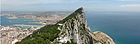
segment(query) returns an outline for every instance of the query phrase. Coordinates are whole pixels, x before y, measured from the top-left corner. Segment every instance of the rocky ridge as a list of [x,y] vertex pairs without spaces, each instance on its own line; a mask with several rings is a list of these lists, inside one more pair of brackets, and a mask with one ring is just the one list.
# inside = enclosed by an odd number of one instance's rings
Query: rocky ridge
[[90,40],[91,38],[89,34],[87,33],[90,32],[90,28],[88,26],[87,22],[83,8],[81,8],[77,10],[69,16],[67,17],[63,20],[59,22],[58,23],[59,27],[57,28],[62,31],[60,32],[59,37],[54,41],[58,41],[60,43],[66,43],[71,42],[69,43],[73,42],[79,44],[88,44],[92,43]]
[[[110,37],[106,34],[102,32],[96,31],[98,32],[90,32],[90,28],[88,26],[85,14],[83,8],[80,8],[78,9],[70,15],[64,19],[60,21],[54,25],[50,25],[43,27],[40,29],[36,31],[32,34],[24,39],[20,42],[16,43],[19,44],[35,44],[33,43],[37,44],[41,44],[39,43],[46,44],[115,44],[111,37]],[[29,41],[31,42],[28,42]]]

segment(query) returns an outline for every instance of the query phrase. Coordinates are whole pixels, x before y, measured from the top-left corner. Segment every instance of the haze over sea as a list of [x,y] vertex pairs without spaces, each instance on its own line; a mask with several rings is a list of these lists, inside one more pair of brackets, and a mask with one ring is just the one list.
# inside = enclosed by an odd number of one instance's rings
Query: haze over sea
[[140,13],[136,12],[88,12],[86,13],[87,17],[88,23],[91,29],[91,31],[101,31],[106,33],[113,38],[116,43],[117,44],[140,44]]

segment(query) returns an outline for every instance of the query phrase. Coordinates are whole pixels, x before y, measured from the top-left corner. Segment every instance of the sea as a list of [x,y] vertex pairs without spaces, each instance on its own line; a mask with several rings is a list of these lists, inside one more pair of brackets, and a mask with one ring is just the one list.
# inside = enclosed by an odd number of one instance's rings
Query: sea
[[[40,22],[40,21],[35,21],[33,19],[15,18],[15,19],[8,19],[8,17],[10,17],[10,16],[0,16],[0,18],[1,20],[0,20],[0,24],[1,26],[14,26],[14,25],[37,25],[37,26],[41,26],[43,24],[35,23],[35,22]],[[16,27],[26,28],[26,27],[23,27],[23,26],[15,26]],[[27,28],[28,28],[28,27]]]
[[88,24],[90,27],[92,32],[97,31],[101,31],[107,34],[112,37],[112,38],[115,42],[117,44],[140,44],[140,12],[85,12],[85,13],[87,17]]
[[[112,38],[115,42],[117,44],[140,44],[140,12],[99,12],[93,11],[91,12],[85,12],[85,13],[87,17],[88,24],[90,27],[92,32],[97,31],[101,31],[107,34],[112,37]],[[38,21],[34,21],[31,19],[18,18],[14,19],[10,19],[6,18],[9,16],[1,16],[0,19],[0,24],[3,26],[11,26],[15,24],[19,24],[30,25],[40,25],[42,24],[30,23],[28,22],[40,22]]]

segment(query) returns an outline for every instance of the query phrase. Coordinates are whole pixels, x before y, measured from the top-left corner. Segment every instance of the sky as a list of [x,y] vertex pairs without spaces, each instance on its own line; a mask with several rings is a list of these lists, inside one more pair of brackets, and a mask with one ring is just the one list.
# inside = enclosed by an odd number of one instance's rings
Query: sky
[[80,7],[82,7],[87,11],[129,11],[136,12],[140,12],[140,0],[0,0],[1,4],[0,2],[1,10],[4,11],[71,11],[75,10]]

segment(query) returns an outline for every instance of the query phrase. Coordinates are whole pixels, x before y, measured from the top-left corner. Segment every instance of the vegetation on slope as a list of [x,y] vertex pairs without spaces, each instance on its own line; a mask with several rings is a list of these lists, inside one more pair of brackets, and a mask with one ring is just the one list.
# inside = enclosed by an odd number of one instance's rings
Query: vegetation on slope
[[[72,18],[76,16],[77,15],[79,14],[77,13],[81,14],[82,13],[82,9],[84,8],[80,8],[73,13],[64,19],[60,21],[54,25],[47,25],[38,30],[34,31],[32,35],[30,35],[24,39],[20,42],[15,43],[18,44],[50,44],[51,42],[52,41],[57,38],[59,33],[60,33],[60,30],[56,29],[58,28],[58,24],[60,23],[64,24],[63,23]],[[69,42],[68,44],[70,44]],[[72,43],[71,42],[71,44],[72,44]],[[73,44],[74,44],[74,43],[73,42]]]
[[31,35],[27,37],[20,42],[15,43],[18,44],[50,44],[50,41],[53,41],[56,37],[57,39],[59,32],[60,34],[60,30],[57,29],[58,26],[56,25],[48,25],[44,27],[43,27],[40,29],[36,31]]

